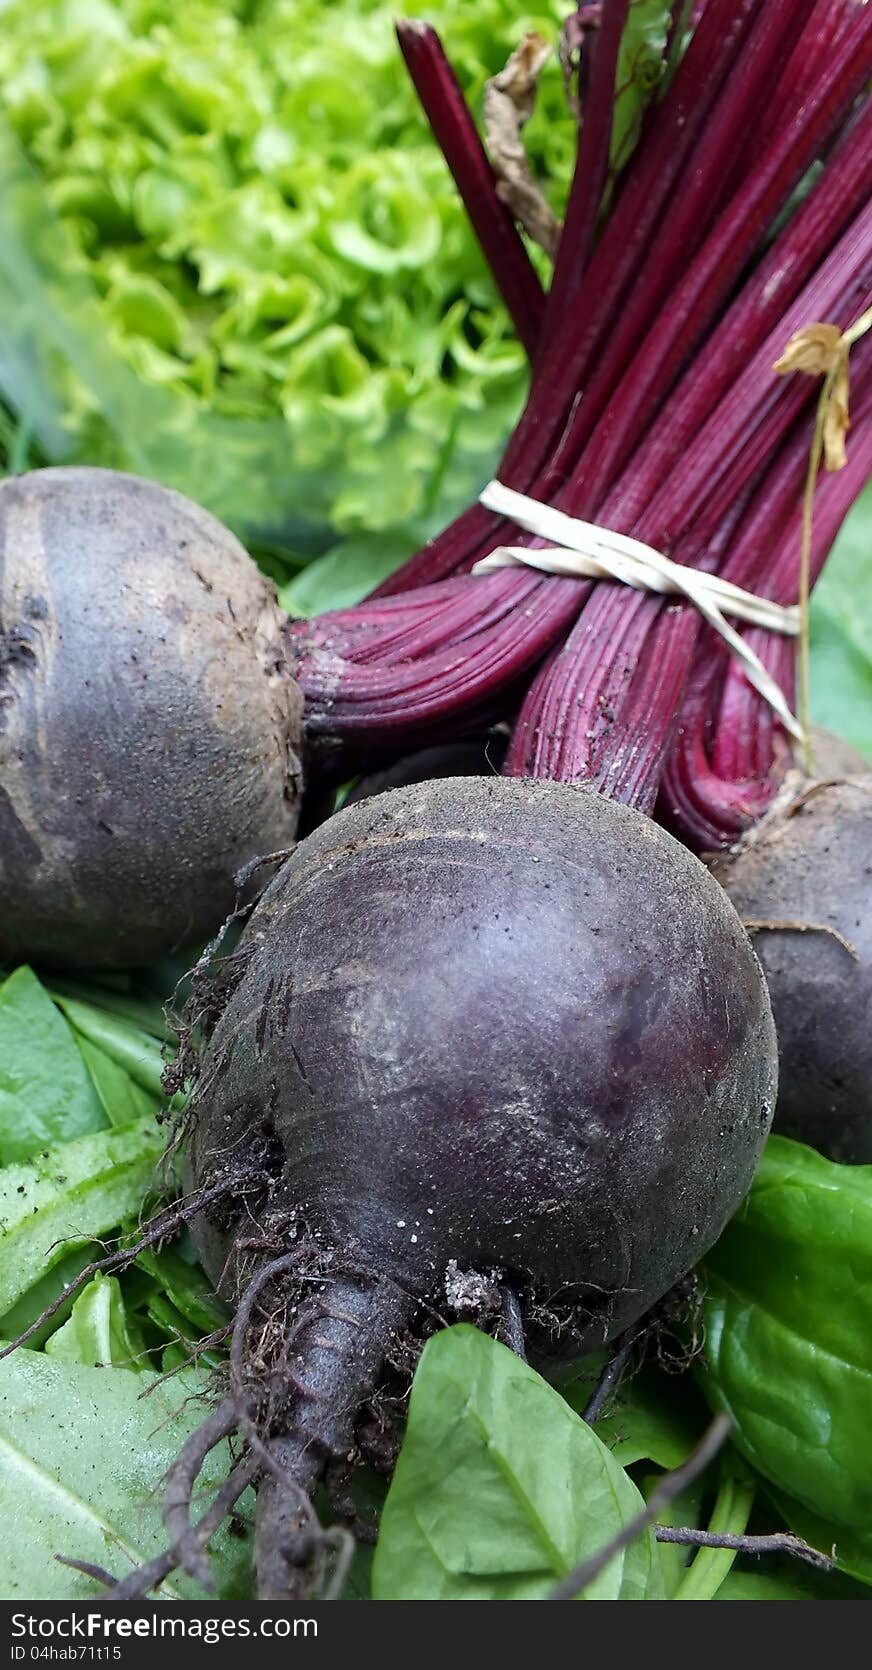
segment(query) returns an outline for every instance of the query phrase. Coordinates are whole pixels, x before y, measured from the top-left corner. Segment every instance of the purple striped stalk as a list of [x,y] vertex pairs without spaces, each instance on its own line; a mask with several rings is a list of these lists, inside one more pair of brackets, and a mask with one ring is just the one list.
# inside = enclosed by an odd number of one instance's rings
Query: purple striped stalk
[[455,181],[471,225],[498,286],[516,332],[529,357],[533,357],[540,339],[545,303],[543,288],[508,208],[499,198],[496,179],[459,85],[434,28],[418,20],[403,20],[397,24],[397,35],[406,66],[432,130]]
[[[664,771],[657,816],[698,851],[718,850],[732,844],[747,826],[761,816],[772,799],[791,756],[789,744],[767,705],[738,673],[738,669],[707,632],[702,635],[679,722]],[[872,474],[872,396],[864,400],[861,396],[855,403],[847,466],[840,472],[822,477],[816,490],[810,579],[817,580],[846,514]],[[781,602],[796,601],[798,556],[801,537],[800,486],[794,496],[792,513],[770,551],[765,571],[756,584],[761,593]],[[792,703],[794,699],[796,642],[749,627],[745,635]],[[872,371],[872,350],[865,343],[857,345],[852,356],[855,384],[859,390]]]
[[[645,249],[653,230],[666,214],[680,170],[689,159],[728,69],[734,65],[743,38],[742,30],[759,6],[761,0],[710,0],[645,145],[630,162],[622,189],[585,276],[562,341],[554,342],[538,367],[524,411],[499,469],[502,480],[523,491],[533,491],[538,470],[546,463],[564,427],[566,416],[607,338],[629,287],[646,276]],[[498,519],[474,505],[377,588],[382,596],[430,583],[472,566],[477,557],[500,542],[507,530]]]
[[[872,71],[872,10],[844,0],[709,0],[672,85],[645,131],[593,253],[570,242],[561,248],[562,319],[549,314],[526,408],[499,471],[507,484],[648,542],[688,565],[716,572],[750,588],[796,594],[797,520],[817,390],[805,377],[776,378],[771,367],[794,330],[821,317],[846,327],[872,300],[872,184],[868,176],[872,105],[857,102]],[[572,581],[516,569],[472,579],[463,572],[496,543],[530,543],[500,519],[474,506],[362,606],[288,628],[313,739],[369,751],[408,748],[410,738],[454,734],[481,713],[512,712],[527,685],[504,769],[594,783],[607,794],[651,811],[664,778],[673,821],[691,839],[719,844],[771,794],[787,745],[770,711],[713,639],[693,607],[604,582]],[[866,476],[872,416],[859,404],[849,469],[824,486],[813,561],[819,569],[836,525]],[[747,631],[786,693],[791,694],[796,647],[784,638]],[[758,156],[747,141],[756,102],[769,90],[769,144]],[[815,157],[826,156],[821,175],[774,237],[772,230]],[[573,236],[586,222],[580,169],[576,170]],[[783,92],[772,80],[785,61],[796,65],[796,81]],[[591,101],[615,43],[611,35],[590,83]],[[606,0],[603,24],[615,28],[621,9]],[[854,351],[858,365],[871,357],[863,342]]]
[[546,304],[539,351],[547,351],[548,342],[561,335],[566,311],[581,289],[584,273],[591,256],[596,225],[608,173],[619,49],[629,10],[629,0],[616,0],[604,6],[593,52],[593,61],[583,103],[583,115],[575,165],[562,232]]

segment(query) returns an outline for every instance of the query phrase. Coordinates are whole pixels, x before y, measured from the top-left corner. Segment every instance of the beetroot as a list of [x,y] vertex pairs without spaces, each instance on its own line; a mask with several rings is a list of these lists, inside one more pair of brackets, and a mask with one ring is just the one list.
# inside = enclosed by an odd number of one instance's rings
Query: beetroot
[[[239,1429],[242,1444],[219,1508],[257,1478],[259,1587],[265,1599],[297,1595],[316,1583],[324,1541],[312,1504],[316,1485],[364,1445],[362,1413],[411,1369],[421,1336],[478,1293],[477,1320],[526,1345],[539,1363],[570,1360],[628,1328],[692,1269],[743,1197],[770,1125],[778,1068],[766,982],[733,907],[698,861],[640,813],[653,808],[701,643],[700,621],[688,607],[613,586],[510,571],[470,578],[466,571],[513,530],[475,506],[363,605],[289,629],[284,638],[307,697],[307,736],[328,779],[426,743],[451,741],[520,710],[504,777],[418,783],[350,806],[306,839],[273,882],[210,988],[197,984],[188,1024],[203,1028],[190,1106],[186,1212],[209,1275],[236,1308],[224,1399],[170,1470],[166,1500],[171,1547],[152,1583],[178,1563],[201,1576],[206,1535],[187,1524],[194,1482],[209,1447]],[[503,482],[664,548],[678,561],[757,585],[759,557],[787,550],[808,452],[809,387],[769,381],[787,334],[817,315],[848,325],[868,287],[867,111],[852,115],[872,63],[872,23],[862,7],[833,41],[821,6],[711,0],[603,220],[599,211],[614,66],[599,52],[552,299],[543,307],[529,403],[499,469]],[[780,230],[777,223],[818,156],[836,159]],[[616,45],[622,7],[607,0],[600,39]],[[872,446],[872,415],[859,406],[857,432]],[[117,1596],[148,1587],[140,1573]],[[766,146],[751,131],[761,108]],[[193,1059],[184,1036],[179,1076]],[[490,201],[479,224],[497,225]]]
[[[793,772],[767,815],[745,835],[736,848],[712,861],[712,872],[727,891],[738,912],[755,931],[755,944],[768,980],[778,1036],[781,1074],[775,1124],[785,1134],[810,1144],[836,1160],[872,1164],[872,775],[813,782]],[[830,749],[829,764],[839,755]]]
[[116,965],[141,963],[207,936],[234,905],[234,872],[258,854],[288,847],[295,836],[300,785],[299,741],[301,702],[281,652],[282,619],[273,590],[230,532],[192,502],[151,482],[101,469],[56,468],[4,480],[0,492],[0,960],[39,958],[62,964]]
[[[815,779],[820,781],[868,774],[870,768],[867,758],[846,739],[823,727],[812,724],[809,733],[810,747]],[[801,748],[796,748],[795,768],[802,770],[803,765]]]
[[271,1448],[258,1504],[261,1593],[272,1599],[296,1586],[311,1551],[310,1493],[330,1459],[351,1449],[356,1419],[404,1332],[443,1312],[451,1272],[478,1271],[515,1294],[535,1358],[572,1357],[609,1339],[656,1302],[709,1248],[748,1187],[770,1124],[777,1080],[772,1016],[760,968],[731,905],[696,859],[642,815],[583,788],[494,777],[429,781],[348,806],[304,841],[264,893],[224,974],[229,994],[202,1056],[190,1112],[189,1183],[208,1192],[259,1165],[269,1177],[261,1205],[226,1194],[195,1221],[194,1235],[207,1270],[238,1308],[233,1364],[235,1408]]

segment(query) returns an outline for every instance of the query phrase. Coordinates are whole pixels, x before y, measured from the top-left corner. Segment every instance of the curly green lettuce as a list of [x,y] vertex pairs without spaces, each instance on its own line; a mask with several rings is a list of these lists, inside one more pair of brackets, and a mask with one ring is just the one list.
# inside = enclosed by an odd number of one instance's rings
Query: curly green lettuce
[[[400,62],[393,29],[396,8],[379,0],[129,0],[10,0],[0,36],[0,112],[38,178],[65,241],[47,240],[74,284],[64,296],[44,297],[38,319],[50,331],[49,304],[71,309],[70,296],[93,290],[90,331],[103,334],[99,355],[62,353],[54,372],[59,407],[48,451],[58,453],[57,426],[75,454],[152,465],[145,432],[196,422],[200,414],[227,421],[217,441],[230,440],[240,423],[281,424],[294,474],[316,480],[314,518],[343,533],[423,525],[463,502],[507,430],[524,392],[525,363]],[[427,14],[441,27],[472,105],[528,26],[556,40],[566,0],[524,17],[508,0],[483,0],[470,16],[446,0],[435,0]],[[528,131],[533,166],[543,179],[566,184],[574,135],[555,58],[543,79],[539,110]],[[269,468],[247,476],[247,506],[234,519],[265,530],[280,527],[293,490],[274,444]],[[107,397],[98,370],[108,351],[167,403],[143,408]],[[171,475],[214,500],[194,466],[188,484],[179,444]],[[445,471],[445,447],[468,464]],[[29,227],[20,223],[10,229],[27,246]],[[11,398],[21,406],[20,374]]]

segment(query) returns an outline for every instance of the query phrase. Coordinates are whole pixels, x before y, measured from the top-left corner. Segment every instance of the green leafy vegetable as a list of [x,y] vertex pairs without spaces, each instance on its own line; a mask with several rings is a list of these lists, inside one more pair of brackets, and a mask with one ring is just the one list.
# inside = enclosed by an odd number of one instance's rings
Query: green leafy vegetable
[[790,1518],[788,1499],[794,1497],[813,1542],[824,1547],[835,1541],[840,1565],[872,1581],[872,1466],[868,1441],[869,1412],[872,1407],[872,1167],[838,1166],[803,1146],[778,1137],[771,1138],[748,1199],[706,1261],[704,1388],[714,1407],[725,1409],[735,1422],[735,1444],[773,1486]]
[[26,1159],[47,1144],[101,1129],[107,1120],[71,1030],[32,971],[20,966],[0,986],[0,1165]]
[[119,1016],[109,1013],[90,1002],[72,999],[59,994],[55,999],[77,1034],[95,1046],[119,1066],[134,1083],[155,1098],[162,1097],[163,1052],[157,1041]]
[[824,1598],[817,1595],[809,1595],[804,1588],[800,1577],[781,1576],[773,1577],[764,1572],[743,1572],[731,1573],[725,1580],[718,1593],[718,1600],[805,1600],[811,1598]]
[[785,1576],[773,1577],[764,1572],[741,1572],[728,1575],[718,1592],[718,1600],[803,1600],[811,1598],[803,1588],[801,1579],[795,1580]]
[[63,1256],[49,1267],[41,1277],[20,1296],[2,1318],[0,1332],[12,1341],[37,1322],[46,1308],[62,1300],[57,1309],[28,1336],[28,1349],[42,1349],[52,1334],[60,1329],[71,1313],[75,1295],[66,1291],[92,1260],[93,1244],[86,1244]]
[[18,474],[26,469],[37,467],[44,461],[35,447],[29,419],[24,412],[16,418],[0,400],[0,473]]
[[143,1352],[142,1340],[127,1318],[120,1284],[116,1278],[98,1274],[82,1291],[73,1304],[70,1318],[46,1341],[45,1352],[51,1357],[94,1367],[119,1366],[136,1369],[136,1360]]
[[[695,1445],[706,1422],[705,1404],[681,1379],[646,1370],[628,1381],[603,1417],[596,1424],[597,1434],[615,1458],[625,1469],[642,1460],[652,1461],[658,1467],[669,1470],[680,1465]],[[587,1396],[569,1395],[569,1402],[581,1413]]]
[[44,1151],[29,1162],[5,1167],[0,1173],[0,1317],[4,1314],[52,1266],[81,1243],[107,1233],[138,1212],[155,1181],[155,1168],[164,1146],[163,1136],[151,1120],[111,1130],[103,1130]]
[[817,722],[854,744],[868,759],[872,761],[872,661],[866,659],[858,648],[852,634],[830,614],[823,604],[817,604],[813,611],[812,664],[812,714]]
[[344,540],[316,559],[279,591],[280,603],[287,613],[296,617],[309,617],[330,609],[341,608],[357,603],[398,567],[415,548],[416,541],[414,531],[401,528],[377,535],[361,534]]
[[[208,1376],[191,1372],[159,1385],[148,1376],[121,1369],[97,1369],[21,1350],[0,1363],[0,1493],[13,1535],[5,1536],[0,1587],[4,1598],[29,1600],[91,1598],[101,1593],[92,1580],[55,1562],[56,1551],[108,1567],[120,1574],[165,1547],[158,1483],[186,1437],[203,1415],[197,1394],[208,1395]],[[250,1553],[246,1540],[224,1530],[213,1543],[217,1598],[238,1598],[248,1593]],[[226,1474],[229,1459],[224,1444],[209,1457],[200,1480],[195,1505],[204,1505]],[[162,1588],[165,1595],[193,1597],[202,1593],[192,1581],[175,1573]]]
[[778,1492],[773,1494],[773,1500],[792,1530],[813,1546],[833,1555],[839,1567],[863,1583],[872,1585],[872,1532],[868,1525],[857,1528],[844,1526],[811,1511],[800,1501]]
[[87,985],[68,979],[55,979],[51,985],[52,995],[57,999],[76,999],[96,1007],[109,1014],[113,1014],[163,1044],[167,1038],[167,1026],[163,1004],[167,995],[187,969],[189,959],[184,958],[178,968],[160,967],[156,970],[161,998],[150,995],[144,980],[155,978],[155,971],[145,971],[144,975],[104,972]]
[[[755,1495],[755,1484],[746,1477],[738,1475],[742,1465],[731,1467],[728,1460],[722,1466],[720,1487],[707,1526],[709,1532],[739,1536],[745,1534]],[[700,1548],[670,1592],[670,1598],[677,1600],[708,1600],[717,1597],[735,1561],[735,1551],[730,1549]],[[673,1516],[670,1523],[680,1523],[678,1516]]]
[[[704,1477],[694,1481],[658,1514],[658,1523],[676,1526],[698,1525],[703,1521],[702,1504],[708,1481]],[[663,1577],[663,1585],[667,1599],[677,1598],[676,1592],[694,1558],[694,1550],[683,1546],[658,1542],[657,1551]],[[632,1475],[646,1500],[663,1477],[659,1472],[643,1473],[640,1468],[635,1468]],[[680,1459],[685,1459],[691,1444]]]
[[764,1569],[734,1569],[718,1590],[717,1600],[872,1600],[869,1590],[839,1573],[822,1573],[794,1559],[785,1558],[780,1561],[767,1561]]
[[[383,0],[338,0],[327,28],[321,0],[192,0],[182,8],[167,0],[49,0],[35,12],[21,0],[8,0],[0,40],[0,294],[7,322],[0,379],[9,405],[27,413],[48,455],[120,463],[180,486],[236,526],[278,538],[287,555],[307,556],[344,534],[431,521],[465,502],[485,477],[522,398],[527,370],[448,174],[399,63],[392,7]],[[473,104],[516,44],[524,23],[506,0],[486,0],[470,18],[443,0],[428,9],[441,27]],[[548,68],[528,140],[536,173],[564,188],[570,177],[573,131],[556,56]],[[566,4],[548,0],[536,21],[555,41]],[[438,509],[430,485],[447,435],[454,436],[451,471],[441,475]]]
[[[459,1324],[436,1335],[425,1347],[414,1379],[405,1441],[384,1508],[373,1570],[373,1595],[377,1599],[542,1599],[581,1559],[598,1551],[643,1505],[639,1492],[597,1437],[546,1382],[509,1350],[473,1327]],[[660,1598],[660,1567],[650,1531],[613,1559],[586,1592],[586,1598]]]
[[213,1295],[209,1282],[198,1264],[186,1261],[176,1248],[166,1248],[158,1254],[150,1249],[140,1254],[137,1261],[140,1267],[150,1274],[178,1313],[199,1333],[211,1333],[225,1325],[229,1319],[225,1309]]
[[664,70],[664,53],[672,8],[658,0],[631,0],[626,26],[621,41],[616,78],[617,94],[611,146],[611,167],[616,172],[625,164],[637,141],[644,111],[659,88]]
[[850,741],[872,760],[872,490],[870,486],[856,504],[845,523],[813,597],[811,616],[813,718]]
[[[647,1498],[661,1474],[643,1473],[639,1464],[653,1462],[657,1468],[669,1471],[681,1465],[697,1442],[707,1420],[704,1401],[687,1376],[667,1375],[650,1364],[627,1380],[594,1430],[608,1447],[614,1460],[629,1470]],[[718,1460],[719,1483],[711,1510],[701,1519],[702,1506],[710,1484],[708,1475],[696,1480],[659,1515],[659,1522],[677,1526],[703,1526],[712,1531],[740,1534],[745,1530],[756,1488],[744,1463],[729,1445]],[[720,1588],[735,1559],[734,1551],[705,1549],[695,1552],[680,1545],[662,1543],[657,1546],[667,1595],[672,1599],[711,1599],[720,1594]],[[579,1383],[563,1390],[573,1407],[582,1410],[590,1394],[590,1387]]]
[[89,1071],[104,1111],[110,1124],[123,1125],[156,1112],[159,1105],[158,1099],[142,1088],[119,1063],[103,1050],[83,1037],[78,1036],[78,1047]]

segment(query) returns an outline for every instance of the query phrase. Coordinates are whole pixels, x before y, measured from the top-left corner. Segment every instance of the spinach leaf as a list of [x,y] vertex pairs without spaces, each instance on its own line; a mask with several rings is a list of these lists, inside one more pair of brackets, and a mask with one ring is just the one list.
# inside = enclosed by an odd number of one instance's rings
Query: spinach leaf
[[[721,1460],[720,1487],[708,1519],[707,1530],[741,1536],[745,1533],[754,1501],[756,1486],[746,1475],[745,1466],[732,1450],[728,1450]],[[681,1600],[706,1600],[716,1598],[735,1561],[735,1549],[705,1547],[699,1549],[683,1569],[674,1567],[675,1581],[669,1589],[670,1598]],[[671,1515],[665,1522],[675,1525],[700,1523],[698,1517],[681,1519],[675,1511],[677,1504],[673,1502]],[[660,1547],[661,1560],[666,1554],[669,1544]]]
[[61,1327],[71,1314],[75,1296],[66,1291],[92,1260],[93,1244],[87,1243],[64,1255],[55,1263],[20,1296],[0,1320],[0,1335],[12,1341],[32,1326],[48,1307],[63,1297],[63,1302],[28,1338],[27,1349],[41,1349],[49,1337]]
[[416,529],[396,528],[377,534],[361,534],[347,538],[318,557],[279,591],[280,602],[287,613],[299,617],[308,617],[329,610],[348,607],[358,602],[399,566],[424,540]]
[[[839,1166],[801,1145],[776,1136],[769,1143],[747,1201],[706,1260],[706,1343],[702,1382],[711,1404],[731,1414],[736,1446],[784,1498],[794,1498],[800,1515],[813,1518],[811,1540],[824,1548],[835,1541],[839,1563],[872,1579],[872,1458],[868,1438],[872,1391],[872,1167]],[[868,1551],[865,1563],[856,1550],[861,1541]]]
[[872,1529],[867,1525],[858,1529],[835,1523],[813,1513],[802,1503],[780,1493],[774,1493],[775,1505],[794,1532],[815,1547],[833,1555],[840,1569],[862,1583],[872,1585]]
[[0,1316],[4,1316],[20,1297],[51,1267],[80,1244],[117,1228],[129,1216],[137,1213],[154,1183],[155,1169],[165,1141],[153,1121],[149,1120],[86,1136],[45,1151],[29,1162],[0,1170]]
[[157,1097],[142,1088],[121,1065],[103,1050],[83,1037],[77,1036],[78,1047],[89,1071],[102,1106],[110,1125],[123,1125],[156,1112],[160,1104]]
[[[0,1496],[16,1534],[4,1537],[0,1554],[0,1596],[30,1600],[92,1598],[101,1592],[92,1580],[56,1562],[55,1552],[89,1560],[123,1574],[131,1563],[150,1557],[165,1547],[159,1482],[184,1440],[203,1416],[203,1397],[209,1393],[209,1377],[189,1370],[166,1384],[124,1369],[95,1369],[22,1349],[0,1363]],[[242,1598],[250,1594],[250,1552],[245,1541],[224,1529],[214,1539],[215,1598]],[[209,1457],[198,1485],[196,1506],[203,1507],[228,1471],[227,1446],[223,1445]],[[193,1597],[203,1592],[190,1579],[174,1573],[161,1589],[163,1595]]]
[[637,142],[645,111],[658,90],[664,71],[664,53],[670,21],[670,7],[659,0],[632,0],[621,41],[616,78],[617,93],[610,150],[610,169],[616,173],[626,164]]
[[[463,1323],[438,1333],[425,1347],[413,1383],[406,1436],[384,1508],[373,1570],[373,1594],[375,1599],[542,1599],[581,1559],[598,1551],[643,1505],[638,1490],[598,1438],[543,1379],[505,1347]],[[586,1592],[586,1598],[654,1599],[663,1593],[654,1535],[649,1531],[612,1560]]]
[[[797,1562],[794,1573],[775,1576],[765,1572],[733,1571],[725,1580],[718,1592],[718,1600],[734,1601],[757,1600],[803,1600],[828,1598],[810,1591],[803,1584],[802,1569]],[[837,1599],[844,1598],[836,1594],[829,1598]]]
[[140,1254],[137,1260],[138,1265],[152,1276],[167,1299],[186,1322],[192,1324],[195,1334],[209,1334],[226,1325],[229,1319],[225,1308],[214,1296],[209,1281],[198,1264],[193,1264],[181,1256],[178,1248],[166,1248],[159,1253],[149,1249]]
[[[597,1434],[621,1465],[626,1468],[646,1459],[666,1471],[681,1464],[693,1448],[706,1424],[705,1406],[698,1394],[675,1375],[666,1376],[647,1368],[623,1385],[614,1401],[596,1425]],[[570,1394],[569,1401],[581,1414],[581,1408]]]
[[[163,1004],[143,982],[156,971],[149,971],[136,976],[101,973],[95,974],[87,984],[70,979],[53,979],[50,989],[57,1002],[62,998],[81,1001],[126,1021],[136,1029],[144,1032],[161,1043],[167,1039],[168,1029]],[[160,989],[165,995],[171,993],[177,981],[184,975],[189,958],[184,957],[178,970],[160,970]]]
[[55,999],[76,1034],[94,1045],[127,1073],[134,1083],[157,1099],[162,1097],[163,1052],[157,1041],[122,1017],[111,1014],[90,1002],[59,995]]
[[843,737],[872,761],[872,658],[866,658],[852,635],[821,601],[815,605],[812,617],[812,717],[816,722]]
[[45,1353],[51,1357],[94,1367],[118,1366],[135,1369],[144,1349],[141,1338],[127,1316],[120,1284],[116,1278],[98,1274],[82,1291],[74,1303],[70,1317],[46,1342]]
[[819,1571],[793,1558],[783,1556],[776,1559],[767,1559],[763,1566],[738,1563],[717,1592],[717,1600],[872,1600],[872,1594],[865,1586],[838,1572]]
[[22,965],[0,985],[0,1165],[26,1159],[48,1144],[99,1130],[106,1122],[104,1112],[76,1043],[75,1036],[31,969]]

